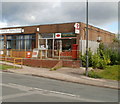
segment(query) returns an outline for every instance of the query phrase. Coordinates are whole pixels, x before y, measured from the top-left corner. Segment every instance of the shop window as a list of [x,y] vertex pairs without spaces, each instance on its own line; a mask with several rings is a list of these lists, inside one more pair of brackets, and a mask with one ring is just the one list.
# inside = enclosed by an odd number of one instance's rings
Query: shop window
[[54,45],[54,49],[57,50],[68,51],[72,50],[72,44],[76,44],[76,39],[56,39]]
[[72,44],[76,44],[76,39],[63,39],[62,42],[62,49],[63,51],[68,50],[72,50]]
[[26,35],[19,35],[7,36],[7,48],[10,49],[31,49],[35,48],[35,34],[29,34],[31,35],[28,34]]

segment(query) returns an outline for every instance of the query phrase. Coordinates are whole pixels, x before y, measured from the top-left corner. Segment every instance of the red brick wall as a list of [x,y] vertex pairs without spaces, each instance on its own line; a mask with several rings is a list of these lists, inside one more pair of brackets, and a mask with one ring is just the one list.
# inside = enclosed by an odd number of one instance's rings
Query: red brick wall
[[55,66],[59,61],[54,60],[56,61],[52,60],[46,60],[32,59],[24,59],[23,62],[24,65],[33,66],[34,67],[38,67],[51,68]]
[[73,60],[69,61],[69,60],[64,61],[63,59],[63,67],[72,67],[79,68],[80,66],[80,61],[79,60],[71,61]]
[[[115,38],[115,34],[112,33],[102,29],[89,25],[89,36],[88,34],[89,40],[97,41],[97,37],[99,36],[102,37],[102,42],[105,43],[109,43],[107,44],[112,43],[113,39]],[[85,33],[84,35],[83,30],[85,32],[86,29],[84,28],[86,27],[85,23],[81,23],[81,29],[82,27],[81,33],[82,31],[81,36],[84,41],[85,39]]]
[[[37,67],[49,68],[53,68],[59,61],[60,63],[60,60],[46,60],[34,59],[23,59],[23,64],[28,66]],[[76,68],[80,67],[80,60],[61,60],[63,62],[59,64],[62,64],[63,67],[72,67]],[[6,59],[12,62],[14,61],[14,58],[8,58]],[[17,62],[21,62],[21,60],[17,60]],[[5,60],[4,57],[3,60]],[[1,59],[2,61],[2,58]]]
[[[23,64],[26,65],[36,67],[50,68],[51,68],[55,66],[59,61],[60,60],[46,60],[32,59],[24,59]],[[70,60],[72,61],[66,60],[67,61],[62,60],[63,62],[63,67],[80,67],[80,61],[74,61]]]
[[[24,29],[24,33],[21,34],[26,34],[37,33],[37,29],[39,26],[40,30],[39,33],[51,33],[62,32],[60,33],[74,32],[75,28],[74,30],[74,24],[76,23],[66,23],[62,24],[52,24],[46,25],[32,26],[20,27]],[[111,43],[113,39],[114,37],[115,39],[115,35],[114,34],[109,32],[93,26],[89,25],[89,40],[92,40],[97,41],[97,37],[100,36],[102,37],[102,42],[105,43]],[[85,32],[86,28],[85,30],[86,26],[85,23],[80,23],[80,30],[81,30],[80,34],[77,35],[77,44],[79,44],[79,40],[81,36],[84,41],[85,37]],[[19,28],[17,27],[12,27],[15,28]],[[3,34],[6,35],[10,35],[8,34]],[[14,35],[16,35],[15,33]],[[37,42],[35,43],[37,44]],[[35,46],[37,47],[37,45]]]

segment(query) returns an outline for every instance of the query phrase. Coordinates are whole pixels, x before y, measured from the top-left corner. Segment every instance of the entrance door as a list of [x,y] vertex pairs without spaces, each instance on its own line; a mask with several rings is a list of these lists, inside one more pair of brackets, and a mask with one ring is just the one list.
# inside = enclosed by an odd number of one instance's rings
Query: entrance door
[[32,40],[32,48],[33,50],[36,46],[36,41],[34,40]]
[[60,40],[56,39],[54,43],[54,55],[57,56],[59,55],[59,52],[62,52],[62,40]]
[[48,50],[48,57],[51,58],[52,58],[53,54],[53,39],[49,39],[47,40]]
[[55,56],[58,56],[59,55],[59,51],[62,51],[62,40],[54,39],[56,40],[52,39],[47,39],[48,51],[48,57],[51,58]]

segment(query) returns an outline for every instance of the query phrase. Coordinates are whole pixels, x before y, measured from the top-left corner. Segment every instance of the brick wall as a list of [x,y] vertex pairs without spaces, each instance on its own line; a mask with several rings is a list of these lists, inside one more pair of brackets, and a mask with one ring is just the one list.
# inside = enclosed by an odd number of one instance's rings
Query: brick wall
[[[97,41],[97,37],[102,37],[102,42],[104,43],[108,43],[106,44],[112,43],[113,39],[115,38],[115,34],[102,29],[89,25],[88,27],[89,29],[89,35],[88,36],[89,40]],[[86,34],[84,34],[86,29],[84,28],[86,28],[86,24],[85,23],[81,23],[81,36],[83,40],[86,40],[85,35]]]
[[[46,60],[32,59],[24,59],[23,64],[26,65],[34,67],[39,67],[48,68],[52,68],[60,61],[58,60]],[[76,67],[76,68],[80,67],[80,61],[74,60],[76,61],[69,60],[71,61],[68,60],[64,61],[66,60],[62,60],[63,67]]]
[[[51,68],[52,68],[56,65],[61,61],[60,65],[62,65],[64,67],[72,67],[76,68],[80,67],[80,60],[47,60],[33,59],[23,59],[23,65],[25,65],[35,67]],[[13,62],[14,60],[14,58],[7,58],[7,59],[9,62]],[[5,60],[5,58],[0,58],[0,60]],[[17,62],[21,62],[21,60],[17,60]]]
[[46,60],[32,59],[24,59],[23,62],[24,65],[26,65],[34,67],[38,67],[51,68],[55,66],[59,61],[54,60],[56,61],[52,60]]
[[79,68],[80,66],[80,61],[78,60],[73,60],[75,61],[69,60],[71,61],[67,60],[63,60],[63,67],[70,67]]

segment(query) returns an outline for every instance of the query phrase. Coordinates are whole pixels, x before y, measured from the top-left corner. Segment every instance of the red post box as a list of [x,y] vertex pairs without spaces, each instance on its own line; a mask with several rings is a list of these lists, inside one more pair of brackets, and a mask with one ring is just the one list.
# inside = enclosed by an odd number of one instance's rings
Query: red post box
[[32,52],[28,51],[26,53],[26,58],[31,58],[31,53]]
[[77,59],[77,54],[78,44],[73,44],[72,47],[72,59]]

